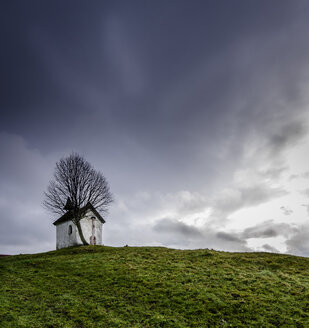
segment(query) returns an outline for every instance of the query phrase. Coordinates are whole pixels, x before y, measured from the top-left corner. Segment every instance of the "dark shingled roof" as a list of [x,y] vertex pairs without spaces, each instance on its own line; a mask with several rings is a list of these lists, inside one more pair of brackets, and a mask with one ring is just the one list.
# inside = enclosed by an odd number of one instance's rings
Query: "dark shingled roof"
[[[82,215],[84,215],[87,211],[88,209],[92,210],[92,211],[100,221],[101,221],[104,225],[105,221],[103,218],[97,211],[93,206],[92,204],[88,202],[85,206],[81,208]],[[73,212],[71,211],[67,211],[66,213],[56,220],[53,224],[53,225],[57,225],[64,222],[71,220],[73,217]]]

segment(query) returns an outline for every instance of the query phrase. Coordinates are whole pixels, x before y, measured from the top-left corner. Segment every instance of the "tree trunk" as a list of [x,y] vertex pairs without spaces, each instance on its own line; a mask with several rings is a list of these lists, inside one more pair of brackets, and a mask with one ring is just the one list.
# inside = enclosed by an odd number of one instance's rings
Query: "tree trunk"
[[79,234],[80,238],[83,243],[83,245],[89,245],[89,244],[84,237],[80,223],[80,220],[77,220],[76,224]]

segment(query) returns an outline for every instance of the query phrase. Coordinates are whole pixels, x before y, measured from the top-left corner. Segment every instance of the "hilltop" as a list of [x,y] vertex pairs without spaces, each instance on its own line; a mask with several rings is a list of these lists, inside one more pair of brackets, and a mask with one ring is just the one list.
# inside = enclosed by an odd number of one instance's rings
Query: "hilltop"
[[264,253],[231,253],[208,250],[178,250],[155,247],[130,247],[116,248],[100,246],[88,246],[65,249],[41,254],[4,257],[0,259],[0,317],[1,327],[70,327],[74,328],[95,327],[254,327],[309,327],[309,259],[294,256]]

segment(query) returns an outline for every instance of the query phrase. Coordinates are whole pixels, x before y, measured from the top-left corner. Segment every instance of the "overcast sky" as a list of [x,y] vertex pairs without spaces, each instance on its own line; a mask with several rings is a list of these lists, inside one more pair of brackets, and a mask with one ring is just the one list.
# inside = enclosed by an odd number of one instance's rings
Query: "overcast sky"
[[56,218],[42,207],[43,193],[52,177],[56,161],[74,151],[79,153],[108,179],[115,201],[109,211],[103,230],[103,244],[114,246],[133,245],[154,245],[178,248],[210,248],[229,251],[267,251],[309,256],[309,109],[309,2],[305,0],[224,0],[82,1],[78,0],[26,1],[11,0],[0,2],[0,84],[1,88],[0,107],[0,254],[33,253],[55,249],[55,227],[51,224]]

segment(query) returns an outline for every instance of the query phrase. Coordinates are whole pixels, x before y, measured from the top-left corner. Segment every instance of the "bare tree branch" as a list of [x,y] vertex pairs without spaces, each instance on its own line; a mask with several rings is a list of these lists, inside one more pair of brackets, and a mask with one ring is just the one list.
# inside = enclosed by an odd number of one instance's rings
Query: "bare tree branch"
[[108,183],[106,179],[101,172],[93,169],[90,163],[86,161],[83,157],[76,153],[73,153],[69,156],[61,159],[56,164],[53,180],[50,181],[46,192],[44,192],[45,198],[43,204],[46,209],[52,213],[57,214],[63,214],[67,211],[64,208],[67,201],[69,199],[72,206],[73,217],[72,222],[78,226],[78,231],[81,232],[81,228],[79,222],[82,218],[81,213],[81,208],[83,207],[89,202],[95,207],[97,211],[107,212],[108,207],[113,200]]

